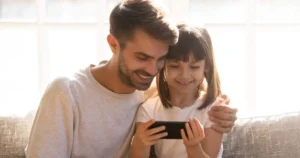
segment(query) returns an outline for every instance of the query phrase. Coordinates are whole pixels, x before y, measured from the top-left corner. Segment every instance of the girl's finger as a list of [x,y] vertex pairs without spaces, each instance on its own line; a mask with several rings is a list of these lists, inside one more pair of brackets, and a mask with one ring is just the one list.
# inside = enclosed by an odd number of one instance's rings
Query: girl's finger
[[152,141],[150,142],[155,141],[156,141],[168,135],[168,133],[166,132],[162,132],[164,133],[160,133],[153,135],[149,137],[148,136],[148,141]]
[[195,138],[196,137],[200,136],[200,132],[199,134],[200,131],[198,131],[196,123],[197,125],[198,123],[196,119],[190,119],[190,121],[189,121],[191,126],[192,132]]
[[165,130],[165,126],[161,126],[151,129],[147,130],[146,135],[147,133],[147,137],[148,136],[155,134],[164,130]]
[[181,132],[181,136],[184,142],[187,142],[188,140],[188,139],[184,131],[184,129],[181,129],[180,132]]
[[204,130],[199,120],[194,120],[196,121],[196,125],[199,135],[199,136],[204,138],[205,136]]
[[189,123],[186,123],[185,125],[188,137],[188,140],[190,140],[194,139],[194,136],[190,127]]

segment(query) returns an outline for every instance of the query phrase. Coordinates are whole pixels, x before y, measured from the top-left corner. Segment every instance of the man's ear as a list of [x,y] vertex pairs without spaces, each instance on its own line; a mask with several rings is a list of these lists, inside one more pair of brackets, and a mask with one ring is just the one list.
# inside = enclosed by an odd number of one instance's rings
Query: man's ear
[[117,54],[115,53],[119,52],[120,46],[118,41],[113,35],[109,34],[107,37],[107,41],[112,52],[112,53]]

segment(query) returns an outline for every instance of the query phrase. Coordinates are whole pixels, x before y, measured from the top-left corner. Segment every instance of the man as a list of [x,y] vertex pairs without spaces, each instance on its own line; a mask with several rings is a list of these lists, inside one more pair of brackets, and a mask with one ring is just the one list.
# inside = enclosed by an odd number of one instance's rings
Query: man
[[[96,66],[91,66],[81,71],[70,77],[64,77],[58,78],[51,83],[47,89],[41,101],[33,124],[27,149],[27,157],[32,158],[75,158],[79,157],[98,158],[102,158],[125,157],[129,148],[134,129],[134,118],[139,105],[144,101],[144,90],[148,89],[153,79],[164,64],[164,58],[167,52],[169,46],[176,43],[178,39],[178,31],[175,24],[173,24],[167,20],[162,10],[148,0],[127,0],[117,5],[112,11],[110,17],[110,33],[107,38],[108,43],[113,54],[111,59],[107,63]],[[213,121],[217,123],[216,130],[223,132],[228,132],[234,124],[236,111],[227,107],[221,106],[223,108],[211,113],[214,117]]]

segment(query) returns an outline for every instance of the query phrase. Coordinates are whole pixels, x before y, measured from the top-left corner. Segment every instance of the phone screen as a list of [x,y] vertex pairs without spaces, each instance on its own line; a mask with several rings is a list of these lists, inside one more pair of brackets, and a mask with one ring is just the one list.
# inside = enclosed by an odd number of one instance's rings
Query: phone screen
[[181,129],[184,129],[185,133],[186,134],[187,134],[185,126],[186,123],[189,123],[187,122],[182,122],[166,121],[156,121],[154,124],[149,127],[149,129],[150,129],[161,126],[165,126],[167,128],[163,131],[158,133],[166,132],[169,134],[165,137],[161,138],[162,139],[182,139],[181,134]]

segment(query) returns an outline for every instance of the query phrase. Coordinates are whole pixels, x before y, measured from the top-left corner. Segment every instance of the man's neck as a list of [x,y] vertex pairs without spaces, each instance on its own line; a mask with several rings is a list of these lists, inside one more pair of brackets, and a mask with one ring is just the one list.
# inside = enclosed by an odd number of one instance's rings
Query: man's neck
[[118,94],[128,94],[132,93],[137,89],[128,86],[121,81],[118,75],[118,70],[117,65],[112,62],[114,61],[109,61],[103,65],[100,66],[100,65],[92,67],[91,68],[91,72],[93,76],[99,84],[100,84],[111,91]]

